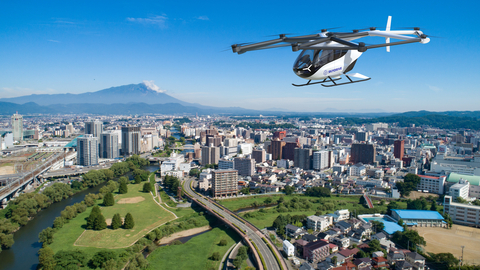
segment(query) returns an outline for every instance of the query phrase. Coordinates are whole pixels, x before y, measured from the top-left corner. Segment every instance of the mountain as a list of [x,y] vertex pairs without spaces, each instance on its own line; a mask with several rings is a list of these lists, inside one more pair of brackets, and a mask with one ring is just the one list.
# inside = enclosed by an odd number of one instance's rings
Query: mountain
[[32,102],[43,106],[57,104],[100,104],[137,103],[156,104],[177,103],[186,106],[202,107],[201,105],[184,102],[173,97],[158,90],[157,86],[144,83],[114,87],[94,92],[90,92],[79,94],[44,94],[36,95],[36,94],[11,98],[4,98],[0,99],[0,102],[7,102],[21,104]]

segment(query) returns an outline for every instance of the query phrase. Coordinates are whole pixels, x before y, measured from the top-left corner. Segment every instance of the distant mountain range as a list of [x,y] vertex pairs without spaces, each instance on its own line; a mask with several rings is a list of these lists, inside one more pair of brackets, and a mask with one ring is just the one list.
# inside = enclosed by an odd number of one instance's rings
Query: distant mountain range
[[280,115],[320,117],[346,117],[351,118],[360,117],[364,118],[393,117],[421,117],[429,115],[442,115],[458,117],[467,117],[480,118],[480,111],[458,111],[436,112],[425,111],[409,112],[397,114],[379,111],[366,113],[360,112],[343,112],[333,109],[329,111],[315,112],[294,112],[288,109],[274,108],[259,110],[253,110],[236,107],[218,107],[206,106],[196,103],[189,103],[175,98],[163,92],[151,82],[147,82],[114,87],[98,91],[79,94],[52,94],[30,95],[11,98],[0,98],[0,115],[11,115],[17,111],[21,114],[80,114],[84,113],[105,115],[112,114],[215,114],[257,115],[261,114],[270,115]]

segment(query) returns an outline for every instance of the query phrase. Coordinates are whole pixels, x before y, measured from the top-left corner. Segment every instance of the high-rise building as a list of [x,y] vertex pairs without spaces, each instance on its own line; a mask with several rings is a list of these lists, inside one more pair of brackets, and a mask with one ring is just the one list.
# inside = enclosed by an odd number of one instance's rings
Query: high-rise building
[[286,136],[286,131],[276,131],[275,133],[274,131],[273,139],[276,140],[274,139],[283,140]]
[[217,147],[221,145],[222,141],[222,138],[220,136],[212,135],[207,135],[206,145],[209,146],[213,146]]
[[283,159],[294,160],[295,158],[294,156],[295,148],[299,148],[300,146],[298,142],[286,142],[284,148],[283,146],[282,157]]
[[325,169],[329,167],[329,151],[323,150],[321,151],[317,151],[313,153],[313,169],[317,170],[321,170]]
[[85,134],[91,134],[95,137],[99,139],[100,139],[100,134],[103,133],[103,123],[99,121],[93,121],[91,122],[85,122]]
[[372,144],[352,144],[351,151],[351,159],[352,163],[356,164],[357,163],[369,164],[373,164],[375,160],[376,153],[375,146]]
[[395,141],[394,142],[394,154],[395,158],[402,160],[404,155],[404,140],[397,140]]
[[23,140],[23,117],[17,113],[11,117],[12,132],[13,134],[13,140],[19,142]]
[[122,152],[124,156],[127,156],[136,154],[140,154],[141,146],[140,127],[122,127],[122,145]]
[[234,161],[234,169],[238,171],[238,175],[245,176],[251,176],[255,174],[255,161],[254,159],[244,158],[235,158]]
[[230,196],[237,195],[238,189],[238,172],[235,170],[212,170],[212,183],[213,197],[217,197]]
[[113,159],[118,157],[119,155],[118,135],[115,133],[103,133],[101,134],[100,143],[100,157],[103,158]]
[[66,125],[66,130],[68,131],[70,135],[74,133],[75,131],[75,130],[72,123],[68,123],[70,124]]
[[369,137],[369,132],[362,131],[358,131],[358,133],[357,131],[355,137],[357,141],[364,142],[368,141]]
[[255,161],[257,163],[261,163],[265,162],[266,158],[266,153],[264,149],[256,149],[252,151],[252,157]]
[[272,155],[272,159],[274,160],[278,160],[282,159],[283,148],[286,144],[286,142],[277,140],[275,140],[271,142],[270,147],[270,152]]
[[220,157],[220,148],[218,147],[205,147],[204,145],[201,149],[201,163],[202,165],[213,164],[218,164]]
[[77,164],[84,166],[89,166],[98,164],[98,139],[91,134],[87,134],[82,137],[77,138]]
[[312,149],[307,149],[297,148],[296,147],[295,152],[294,166],[300,168],[304,170],[309,170],[313,167],[311,167],[312,155]]

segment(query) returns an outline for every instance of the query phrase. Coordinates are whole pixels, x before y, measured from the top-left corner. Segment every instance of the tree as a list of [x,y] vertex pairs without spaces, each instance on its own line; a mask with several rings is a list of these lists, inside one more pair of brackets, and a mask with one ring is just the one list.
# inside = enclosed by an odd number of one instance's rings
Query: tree
[[245,187],[243,188],[239,191],[243,194],[250,194],[250,190],[249,187]]
[[399,219],[398,221],[398,225],[399,225],[403,227],[404,226],[404,222],[403,219]]
[[107,225],[104,217],[101,213],[97,215],[94,222],[94,226],[93,229],[96,230],[103,230],[107,228]]
[[90,265],[95,269],[101,267],[102,267],[103,264],[110,260],[115,259],[117,258],[116,253],[112,251],[100,251],[94,255],[90,261]]
[[221,239],[218,245],[221,246],[226,246],[227,244],[227,240],[225,239]]
[[148,193],[153,191],[153,190],[152,186],[150,182],[146,182],[148,183],[144,183],[143,188],[143,192]]
[[220,254],[219,252],[215,252],[211,255],[210,259],[214,261],[219,261],[220,259]]
[[132,229],[134,226],[135,225],[133,217],[130,213],[127,213],[125,217],[124,223],[123,225],[125,229]]
[[333,256],[331,259],[332,264],[336,265],[337,263],[337,256]]
[[61,250],[56,253],[54,257],[56,261],[57,268],[59,268],[59,266],[63,269],[78,269],[79,267],[86,266],[86,264],[88,260],[84,252],[80,250]]
[[293,194],[294,190],[295,192],[295,187],[291,186],[285,186],[284,190],[283,190],[286,195],[290,195]]
[[42,230],[39,234],[39,242],[46,244],[50,244],[53,243],[54,234],[55,230],[53,228],[49,227],[45,228],[47,229]]
[[121,219],[120,214],[118,214],[118,213],[114,215],[112,221],[111,226],[113,230],[115,230],[121,227],[122,223]]
[[370,221],[374,227],[375,229],[375,233],[382,232],[382,231],[384,228],[384,224],[382,222],[373,220],[371,221]]
[[104,197],[104,198],[103,202],[104,206],[113,206],[115,202],[114,199],[113,194],[111,193],[107,193]]
[[65,222],[65,219],[62,217],[58,217],[54,220],[53,224],[53,228],[57,229],[58,228],[62,228]]
[[44,270],[52,270],[55,268],[56,262],[54,258],[54,254],[53,249],[48,246],[44,246],[46,247],[41,248],[38,253],[39,253],[39,262],[43,267]]
[[126,182],[122,182],[120,183],[119,192],[120,194],[124,194],[128,193],[128,189],[127,184]]
[[433,201],[430,208],[431,211],[437,211],[437,205],[435,201]]
[[101,214],[101,211],[99,207],[98,206],[94,206],[88,218],[87,219],[87,223],[86,228],[89,229],[94,229],[94,225],[97,215]]

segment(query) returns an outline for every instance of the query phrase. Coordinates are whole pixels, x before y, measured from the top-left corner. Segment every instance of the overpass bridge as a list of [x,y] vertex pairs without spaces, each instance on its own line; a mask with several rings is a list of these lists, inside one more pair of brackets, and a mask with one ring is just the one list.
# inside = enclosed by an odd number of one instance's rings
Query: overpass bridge
[[43,164],[38,166],[34,169],[28,172],[24,173],[20,173],[16,175],[16,178],[12,178],[5,182],[4,187],[0,191],[0,201],[2,204],[6,204],[8,200],[15,196],[18,192],[22,190],[28,185],[34,183],[37,179],[37,175],[41,174],[49,169],[58,162],[63,160],[66,157],[67,153],[58,153],[50,158]]
[[287,266],[282,256],[268,237],[267,237],[257,228],[252,224],[241,217],[210,199],[199,194],[192,189],[192,179],[188,177],[183,186],[185,193],[190,199],[217,217],[237,232],[243,239],[245,243],[249,246],[253,253],[259,269],[262,270],[288,270]]

